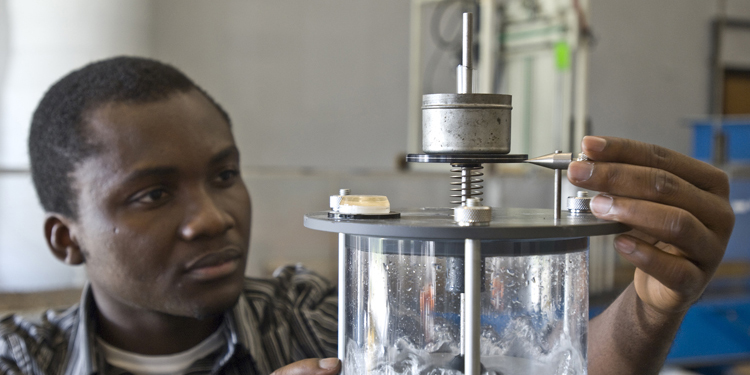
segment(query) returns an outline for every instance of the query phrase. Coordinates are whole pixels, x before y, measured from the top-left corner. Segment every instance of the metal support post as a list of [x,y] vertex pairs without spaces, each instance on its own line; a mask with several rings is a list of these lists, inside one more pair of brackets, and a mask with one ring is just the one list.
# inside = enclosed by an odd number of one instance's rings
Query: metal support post
[[463,24],[462,47],[462,61],[460,69],[460,73],[457,91],[460,94],[471,94],[473,91],[472,83],[473,83],[472,71],[473,65],[472,56],[473,34],[473,13],[463,13]]
[[[555,222],[559,222],[561,215],[561,169],[554,169],[554,210],[553,217]],[[562,153],[560,150],[556,150],[555,153],[556,154]]]
[[480,375],[480,294],[481,272],[481,240],[465,239],[465,294],[466,308],[464,312],[465,318],[465,375]]
[[343,373],[343,365],[345,358],[346,337],[345,332],[346,324],[346,317],[345,313],[346,301],[345,275],[346,265],[346,258],[345,233],[339,233],[338,236],[338,315],[338,357],[342,364],[342,375]]

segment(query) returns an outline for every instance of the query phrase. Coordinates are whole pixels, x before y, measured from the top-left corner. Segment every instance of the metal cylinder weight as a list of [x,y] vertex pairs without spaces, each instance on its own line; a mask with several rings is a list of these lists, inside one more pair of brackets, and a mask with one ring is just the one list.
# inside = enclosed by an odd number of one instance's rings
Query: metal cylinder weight
[[423,118],[422,122],[423,140],[423,149],[424,153],[447,154],[483,154],[505,154],[510,153],[511,96],[500,94],[432,94],[423,96]]

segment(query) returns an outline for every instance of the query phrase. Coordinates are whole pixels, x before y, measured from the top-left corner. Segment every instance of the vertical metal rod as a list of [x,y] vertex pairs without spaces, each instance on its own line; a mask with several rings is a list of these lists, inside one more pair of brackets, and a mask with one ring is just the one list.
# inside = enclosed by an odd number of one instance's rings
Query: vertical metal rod
[[[500,34],[499,25],[499,12],[495,11],[482,11],[479,15],[479,30],[478,34],[479,54],[482,58],[476,65],[479,76],[483,78],[478,84],[478,91],[484,93],[494,93],[496,88],[494,87],[496,79],[496,68],[499,55],[495,52],[499,50],[499,38],[496,36]],[[479,9],[488,10],[493,10],[498,9],[498,2],[501,0],[479,0]]]
[[[576,298],[571,272],[564,272],[563,277],[563,300],[563,332],[568,338],[570,334],[569,329],[571,311]],[[572,261],[570,253],[564,255],[564,263],[563,270],[565,267],[569,267]]]
[[460,314],[461,312],[460,321],[460,355],[465,357],[465,353],[466,345],[465,347],[466,337],[466,323],[465,319],[466,315],[466,302],[465,297],[466,297],[465,293],[460,293]]
[[[554,172],[554,214],[553,212],[554,221],[556,222],[560,220],[561,212],[561,169],[555,169]],[[556,154],[562,153],[560,150],[556,150],[555,153]]]
[[554,188],[554,220],[559,222],[561,214],[561,169],[555,169],[554,174],[555,185]]
[[345,356],[346,339],[345,330],[346,315],[345,314],[346,301],[345,286],[346,256],[345,237],[345,233],[339,233],[338,238],[338,321],[338,357],[342,364],[342,374],[344,374],[343,367]]
[[463,89],[463,93],[469,94],[473,91],[472,82],[473,82],[472,75],[473,61],[472,63],[473,31],[473,13],[463,13],[463,26],[462,49],[463,83],[462,81]]
[[473,68],[472,55],[473,29],[473,14],[468,12],[463,14],[463,24],[462,53],[462,65],[468,68]]
[[[571,152],[576,153],[581,152],[580,141],[585,134],[588,115],[588,92],[589,52],[591,40],[589,36],[584,34],[579,36],[575,55],[573,97],[574,95],[574,110],[573,139],[571,143],[575,148],[571,149]],[[580,10],[587,19],[589,14],[588,0],[580,0]]]
[[481,240],[465,239],[465,297],[465,341],[465,375],[480,375],[480,295],[481,273]]

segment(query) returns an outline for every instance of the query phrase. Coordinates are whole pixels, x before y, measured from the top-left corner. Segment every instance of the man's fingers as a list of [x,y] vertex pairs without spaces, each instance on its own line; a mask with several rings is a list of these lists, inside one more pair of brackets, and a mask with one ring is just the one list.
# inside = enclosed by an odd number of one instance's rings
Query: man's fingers
[[340,373],[340,361],[336,358],[326,358],[324,359],[307,359],[292,363],[276,370],[270,375],[332,375]]
[[656,168],[618,163],[585,161],[571,163],[568,170],[568,178],[578,186],[597,191],[605,191],[610,194],[638,199],[643,199],[671,206],[683,208],[695,216],[713,230],[722,233],[731,228],[725,220],[731,209],[726,199],[714,194],[700,189],[672,173]]
[[704,226],[695,216],[682,209],[657,203],[624,197],[605,195],[597,195],[591,202],[592,213],[599,218],[618,221],[664,242],[673,245],[681,251],[683,256],[708,272],[712,272],[721,260],[726,243],[721,243],[717,235]]
[[582,150],[591,160],[639,165],[663,170],[671,173],[699,188],[716,194],[727,199],[729,192],[729,185],[726,173],[708,164],[689,157],[683,154],[658,146],[621,138],[609,137],[598,137],[586,136],[582,141]]
[[660,241],[659,240],[652,236],[643,232],[636,230],[631,230],[625,233],[623,233],[641,240],[642,241],[653,245]]
[[[678,255],[674,255],[677,251],[665,251],[639,239],[626,234],[617,236],[614,245],[619,253],[643,272],[649,275],[672,291],[666,296],[664,290],[656,294],[661,299],[673,299],[671,305],[688,307],[693,301],[685,298],[688,296],[699,296],[710,275],[688,260]],[[645,282],[643,288],[652,288],[661,290],[658,285],[650,285]],[[655,293],[638,293],[642,296],[656,295]]]

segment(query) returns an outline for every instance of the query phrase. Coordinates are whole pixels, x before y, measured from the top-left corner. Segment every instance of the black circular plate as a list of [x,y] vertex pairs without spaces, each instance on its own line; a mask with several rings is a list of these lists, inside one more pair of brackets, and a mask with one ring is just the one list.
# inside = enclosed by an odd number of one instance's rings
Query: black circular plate
[[406,157],[406,162],[429,163],[476,164],[489,163],[522,163],[528,159],[528,154],[408,154]]
[[370,220],[379,219],[393,219],[400,218],[401,214],[398,212],[391,212],[387,214],[346,214],[337,212],[327,211],[327,217],[331,219],[372,219]]

